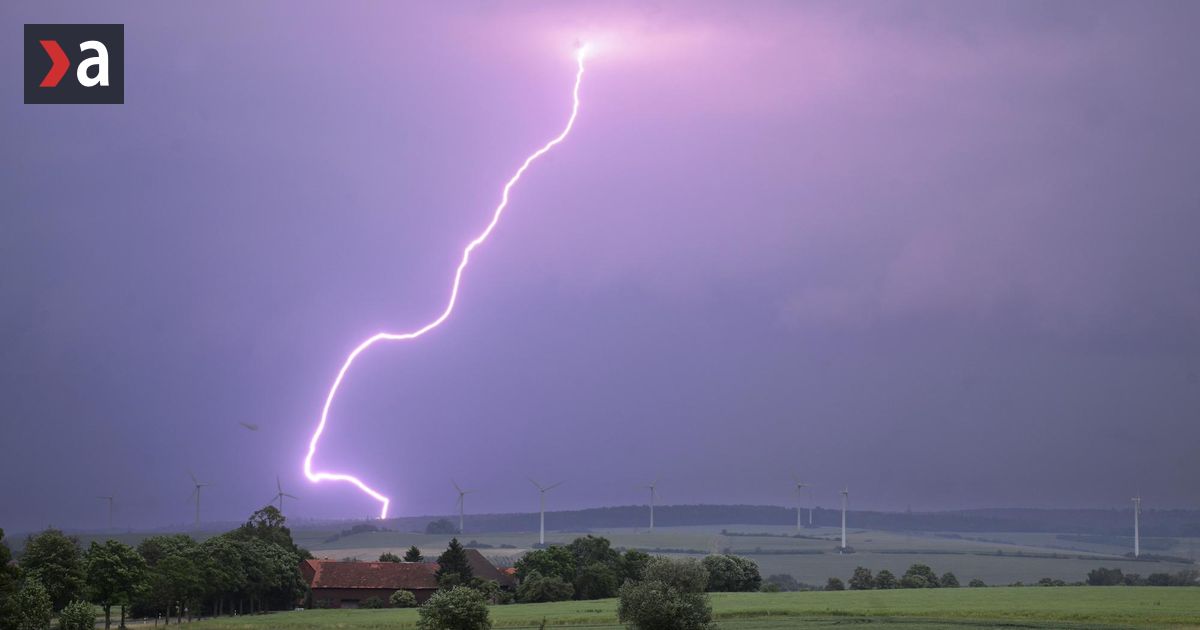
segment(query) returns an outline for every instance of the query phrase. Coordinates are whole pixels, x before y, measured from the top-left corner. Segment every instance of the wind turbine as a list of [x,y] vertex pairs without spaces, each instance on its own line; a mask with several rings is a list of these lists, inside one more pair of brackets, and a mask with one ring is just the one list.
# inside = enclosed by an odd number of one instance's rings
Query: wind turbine
[[108,529],[111,531],[113,527],[113,501],[114,497],[110,495],[111,496],[99,496],[97,499],[106,500],[108,504]]
[[[802,510],[803,488],[810,486],[800,481],[798,477],[795,480],[795,485],[797,494],[796,517],[796,526],[797,532],[802,531]],[[811,524],[811,506],[809,512],[810,526]]]
[[293,495],[286,493],[282,490],[281,483],[279,476],[277,474],[277,494],[270,500],[273,501],[278,500],[278,508],[281,513],[283,512],[283,498],[286,497],[296,499],[300,499]]
[[652,532],[654,528],[654,513],[656,494],[656,488],[658,480],[655,481],[642,487],[649,489],[650,494],[649,513],[650,517],[649,526],[649,530]]
[[1132,498],[1134,505],[1134,557],[1137,558],[1140,556],[1140,534],[1139,529],[1140,523],[1141,499],[1140,495]]
[[196,509],[195,516],[195,524],[198,530],[200,523],[200,500],[201,488],[210,485],[210,484],[198,481],[194,474],[190,470],[189,473],[194,485],[194,490],[192,496],[195,500]]
[[463,490],[452,478],[452,483],[458,494],[457,506],[460,514],[459,532],[461,535],[464,531],[464,499],[465,495],[475,492],[472,490]]
[[530,478],[530,482],[539,490],[540,529],[539,541],[540,545],[545,546],[545,539],[544,535],[545,531],[544,522],[544,501],[545,493],[560,485],[561,481],[548,486],[543,486],[536,481]]
[[841,524],[841,552],[844,552],[847,546],[846,516],[847,512],[848,496],[848,487],[845,487],[841,492],[842,497]]

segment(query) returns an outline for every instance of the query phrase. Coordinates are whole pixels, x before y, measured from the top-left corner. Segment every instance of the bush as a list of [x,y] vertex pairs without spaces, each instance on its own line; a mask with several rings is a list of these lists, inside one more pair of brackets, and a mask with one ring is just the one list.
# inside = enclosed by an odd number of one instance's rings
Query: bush
[[379,557],[379,562],[388,562],[399,563],[403,561],[401,557],[393,553],[389,552],[383,552]]
[[93,608],[89,603],[82,601],[76,600],[69,603],[60,611],[59,618],[59,626],[60,630],[94,630],[96,622]]
[[359,607],[365,609],[378,609],[385,608],[387,604],[381,597],[371,597],[359,603]]
[[487,605],[482,595],[470,588],[459,586],[437,591],[419,610],[418,628],[422,630],[489,630],[491,626]]
[[954,573],[950,572],[946,572],[939,580],[939,586],[945,588],[956,588],[960,587],[959,581]]
[[517,599],[523,603],[537,603],[570,600],[574,594],[574,587],[558,576],[544,576],[535,570],[528,575],[518,588],[517,593]]
[[413,592],[406,590],[397,590],[390,595],[389,600],[390,606],[396,608],[412,608],[417,606],[416,596]]
[[912,564],[901,579],[900,584],[901,588],[936,588],[940,585],[938,578],[931,568],[927,565],[921,564]]
[[841,591],[845,590],[845,586],[843,582],[840,578],[834,577],[830,577],[828,580],[824,590],[829,591]]
[[703,561],[703,565],[709,574],[709,581],[706,589],[710,592],[750,592],[759,590],[762,580],[757,564],[753,561],[743,557],[728,554],[706,556]]
[[1091,586],[1113,586],[1125,583],[1125,577],[1119,568],[1110,569],[1101,567],[1090,571],[1087,575],[1087,584]]
[[620,622],[638,630],[702,630],[712,627],[712,610],[705,592],[709,577],[702,564],[694,559],[676,559],[657,557],[647,561],[642,581],[627,581],[620,589],[619,595],[618,616]]
[[977,588],[986,587],[986,584],[981,579],[975,578],[969,581],[968,586],[972,588]]
[[764,584],[763,590],[766,590],[768,586],[772,586],[776,587],[778,591],[783,591],[788,592],[800,590],[800,584],[791,574],[773,574],[767,578]]
[[875,578],[875,588],[880,589],[893,589],[897,588],[897,581],[893,573],[886,569],[884,569],[879,571]]
[[875,580],[870,570],[864,567],[860,566],[855,569],[853,574],[848,583],[850,590],[870,590],[875,588]]

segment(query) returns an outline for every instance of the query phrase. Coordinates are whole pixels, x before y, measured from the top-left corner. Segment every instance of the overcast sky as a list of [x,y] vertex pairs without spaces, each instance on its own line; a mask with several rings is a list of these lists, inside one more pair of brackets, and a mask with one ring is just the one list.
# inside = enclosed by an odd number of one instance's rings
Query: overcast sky
[[[299,499],[287,507],[294,517],[365,517],[378,505],[350,485],[304,481],[302,460],[330,382],[348,351],[374,332],[413,330],[440,313],[462,246],[485,226],[503,185],[526,155],[559,132],[569,113],[576,41],[593,41],[575,132],[525,174],[498,229],[472,259],[453,318],[418,342],[375,346],[353,366],[333,409],[316,468],[352,472],[393,498],[393,515],[447,513],[456,504],[450,478],[471,489],[469,511],[529,511],[538,501],[526,477],[565,484],[548,496],[551,509],[644,502],[639,484],[658,478],[662,503],[788,503],[793,474],[815,485],[816,503],[831,507],[844,483],[856,508],[927,510],[990,506],[1123,506],[1140,491],[1148,508],[1200,503],[1200,73],[1200,3],[949,2],[846,3],[465,4],[451,9],[392,3],[4,4],[0,127],[0,528],[101,527],[107,517],[98,495],[116,494],[118,527],[184,523],[192,518],[190,470],[207,482],[204,519],[240,519],[273,496],[276,473]],[[124,106],[21,105],[21,23],[112,22],[126,24]]]

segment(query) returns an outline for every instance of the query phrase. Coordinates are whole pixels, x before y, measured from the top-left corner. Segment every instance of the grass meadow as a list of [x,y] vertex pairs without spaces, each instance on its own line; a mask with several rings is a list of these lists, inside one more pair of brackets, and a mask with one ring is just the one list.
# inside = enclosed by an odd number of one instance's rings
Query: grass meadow
[[[1155,627],[1200,628],[1200,589],[1183,587],[1004,587],[1000,588],[776,593],[713,594],[712,603],[719,627],[732,630],[806,628],[865,623],[926,628],[990,627],[1065,628]],[[205,628],[236,630],[263,630],[286,627],[301,630],[415,628],[416,609],[399,610],[312,610],[205,621]],[[616,599],[594,601],[507,605],[492,607],[492,620],[496,628],[537,628],[544,620],[547,628],[620,628],[616,619]]]

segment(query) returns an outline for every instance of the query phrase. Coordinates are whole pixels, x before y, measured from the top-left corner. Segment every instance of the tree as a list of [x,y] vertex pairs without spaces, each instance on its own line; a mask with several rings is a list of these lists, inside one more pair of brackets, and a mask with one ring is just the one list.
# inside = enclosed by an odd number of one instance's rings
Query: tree
[[92,605],[84,601],[74,600],[66,605],[59,613],[59,630],[93,630],[95,626],[95,617]]
[[397,590],[390,595],[389,600],[390,606],[396,608],[412,608],[417,606],[416,596],[413,592],[406,590]]
[[700,630],[712,627],[712,610],[705,592],[709,582],[707,571],[702,564],[694,559],[676,559],[657,557],[651,559],[646,565],[643,577],[640,581],[628,581],[620,589],[618,611],[619,621],[637,630]]
[[628,549],[621,557],[621,580],[622,584],[626,580],[641,580],[646,566],[651,557],[648,553],[633,549]]
[[939,584],[938,578],[931,568],[927,565],[919,564],[912,564],[901,579],[900,584],[902,588],[937,588]]
[[439,590],[419,609],[418,627],[422,630],[489,630],[491,626],[487,605],[482,595],[473,589],[461,586],[456,586],[451,588]]
[[616,596],[619,588],[618,574],[609,564],[601,562],[594,562],[578,570],[574,584],[574,594],[577,599],[585,600],[610,598]]
[[573,583],[575,576],[575,561],[574,556],[566,547],[558,546],[553,546],[548,548],[532,550],[520,558],[514,565],[518,579],[524,581],[531,572],[536,571],[546,577],[557,576],[569,583]]
[[897,588],[897,581],[893,573],[886,569],[883,569],[878,572],[875,577],[875,588],[888,590]]
[[766,579],[765,583],[776,586],[779,591],[787,592],[800,591],[800,583],[791,574],[773,574]]
[[976,588],[987,587],[984,581],[978,578],[974,578],[968,583],[968,587]]
[[413,544],[406,552],[403,558],[403,562],[418,563],[423,562],[424,559],[419,549]]
[[474,576],[465,550],[456,538],[452,538],[446,551],[441,554],[437,561],[439,567],[436,573],[439,586],[443,587],[461,585],[467,585]]
[[870,569],[858,565],[854,571],[852,577],[849,579],[848,584],[850,590],[870,590],[875,588],[875,580]]
[[40,534],[28,538],[20,566],[26,574],[40,582],[50,596],[53,608],[59,609],[72,600],[81,597],[84,587],[84,571],[81,552],[76,538],[66,536],[60,530],[48,529]]
[[379,562],[387,562],[400,563],[404,561],[401,557],[393,553],[389,552],[383,552],[379,557]]
[[18,630],[45,630],[49,628],[53,610],[52,601],[46,588],[35,578],[30,578],[25,580],[21,588],[17,593],[15,599],[16,618],[15,625]]
[[457,528],[450,520],[443,518],[428,523],[425,529],[425,534],[436,535],[450,535],[458,533]]
[[757,591],[761,585],[762,579],[756,563],[743,557],[727,554],[715,554],[706,557],[702,562],[709,575],[709,582],[707,588],[708,592],[744,592]]
[[1121,569],[1117,568],[1112,569],[1101,567],[1090,571],[1087,575],[1087,584],[1091,586],[1109,586],[1120,585],[1125,582],[1125,577]]
[[845,590],[845,586],[843,582],[840,578],[834,577],[830,577],[828,580],[824,590],[829,591],[841,591]]
[[18,616],[16,597],[19,590],[19,570],[17,566],[10,563],[12,558],[10,550],[4,540],[4,530],[0,527],[0,630],[15,630]]
[[517,599],[523,603],[537,603],[570,600],[574,594],[574,587],[558,576],[543,576],[536,571],[532,571],[521,583],[517,590]]
[[938,581],[939,586],[945,588],[959,588],[960,586],[959,582],[955,574],[951,572],[945,572]]
[[85,579],[91,600],[100,604],[104,609],[106,630],[111,627],[111,608],[114,603],[122,606],[121,627],[124,627],[124,606],[130,603],[137,590],[146,582],[146,565],[144,560],[132,547],[115,540],[108,540],[102,544],[92,542],[85,557]]

